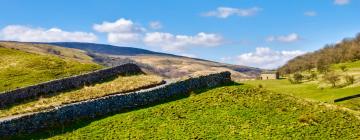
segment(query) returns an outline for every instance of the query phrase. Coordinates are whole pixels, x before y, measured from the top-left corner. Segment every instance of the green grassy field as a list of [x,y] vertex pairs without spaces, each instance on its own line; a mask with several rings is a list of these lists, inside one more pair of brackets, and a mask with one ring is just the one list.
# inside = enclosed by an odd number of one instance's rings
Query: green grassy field
[[[334,99],[335,99],[352,95],[359,94],[360,92],[360,86],[349,87],[341,88],[319,88],[317,84],[310,82],[299,84],[291,84],[288,80],[284,79],[282,80],[259,80],[247,81],[243,83],[255,86],[257,86],[262,85],[264,89],[265,88],[272,91],[280,93],[288,94],[296,96],[307,99],[325,102],[332,103],[333,103]],[[358,111],[360,111],[360,99],[351,99],[353,100],[339,102],[335,103],[335,104],[352,109]]]
[[255,89],[246,85],[241,85],[233,84],[231,85],[205,90],[196,91],[191,93],[189,97],[155,106],[147,108],[132,111],[111,116],[91,122],[79,122],[60,130],[54,130],[31,136],[26,138],[73,139],[203,139],[269,139],[345,139],[352,139],[360,137],[360,122],[358,117],[354,114],[332,105],[322,104],[315,102],[306,101],[302,99],[283,94],[278,94],[259,89]]
[[244,82],[246,84],[257,86],[261,85],[265,88],[276,92],[288,94],[304,98],[310,99],[327,102],[333,102],[333,100],[339,98],[348,96],[356,94],[359,94],[360,90],[360,87],[356,87],[336,88],[319,88],[317,84],[310,82],[308,82],[300,84],[291,84],[287,79],[283,79],[281,80],[252,80]]
[[336,103],[338,104],[345,107],[350,108],[350,109],[360,111],[360,98],[356,98],[352,99]]
[[13,49],[4,48],[0,47],[0,84],[0,92],[17,88],[31,85],[55,79],[66,77],[100,69],[103,67],[99,65],[94,63],[82,63],[74,60],[61,58],[57,56],[51,55],[43,55],[31,53],[26,52]]

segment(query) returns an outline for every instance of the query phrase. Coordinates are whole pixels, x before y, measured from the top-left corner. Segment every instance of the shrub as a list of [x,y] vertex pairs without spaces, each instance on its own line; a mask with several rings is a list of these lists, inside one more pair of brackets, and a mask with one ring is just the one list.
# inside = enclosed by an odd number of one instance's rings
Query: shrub
[[296,84],[295,80],[291,77],[288,78],[288,79],[291,84]]
[[299,73],[295,73],[293,76],[289,76],[289,78],[288,79],[291,84],[297,84],[301,83],[302,79],[303,81],[304,76]]
[[341,65],[340,68],[343,72],[346,72],[347,70],[347,66],[345,65]]
[[299,73],[295,73],[293,76],[294,81],[297,83],[299,83],[303,80],[304,76],[303,75]]
[[346,75],[345,78],[347,84],[350,85],[354,83],[355,81],[355,77],[352,75]]
[[312,70],[311,74],[310,74],[308,79],[313,81],[314,80],[318,79],[317,78],[317,73],[313,71]]

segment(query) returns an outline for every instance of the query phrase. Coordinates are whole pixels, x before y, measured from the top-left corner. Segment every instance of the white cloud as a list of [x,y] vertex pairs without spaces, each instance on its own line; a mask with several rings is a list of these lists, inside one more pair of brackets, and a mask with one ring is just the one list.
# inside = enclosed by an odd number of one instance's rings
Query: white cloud
[[149,26],[150,28],[155,30],[160,29],[162,28],[162,24],[158,21],[153,21],[149,23]]
[[193,36],[181,35],[174,35],[170,33],[157,32],[153,32],[151,33],[147,33],[144,38],[143,40],[146,45],[158,47],[162,48],[163,50],[172,51],[181,51],[191,46],[204,47],[210,47],[220,45],[223,41],[223,40],[222,36],[215,34],[210,33],[210,34],[202,32],[199,33]]
[[[95,24],[93,27],[95,31],[107,33],[108,42],[115,44],[122,44],[126,45],[131,44],[143,44],[154,47],[158,47],[163,50],[168,51],[182,51],[189,47],[209,47],[216,46],[221,44],[223,40],[222,36],[215,34],[211,33],[207,33],[201,32],[193,36],[185,35],[175,35],[170,33],[162,32],[150,32],[140,25],[136,25],[133,21],[122,18],[114,22],[104,22],[100,24]],[[149,24],[150,28],[155,29],[160,29],[162,26],[160,22],[154,21]]]
[[141,40],[142,34],[142,33],[146,31],[147,30],[139,25],[136,25],[133,21],[122,18],[121,18],[113,22],[108,22],[106,21],[100,24],[94,24],[93,29],[99,32],[107,33],[107,38],[108,42],[118,44],[126,44],[135,43]]
[[17,41],[34,42],[60,42],[64,41],[81,42],[95,42],[97,41],[97,37],[95,34],[91,33],[82,32],[74,31],[76,32],[63,31],[62,29],[56,28],[45,29],[43,28],[34,28],[26,26],[18,25],[9,25],[0,30],[0,39],[5,40]]
[[135,43],[141,40],[141,36],[143,35],[136,33],[108,33],[107,38],[110,43],[123,44],[128,44]]
[[133,21],[122,18],[121,18],[113,22],[108,22],[106,21],[100,24],[96,24],[93,26],[94,30],[99,31],[97,32],[116,33],[124,33],[141,32],[145,30],[145,29],[139,26],[134,24]]
[[261,8],[256,7],[245,9],[234,8],[228,7],[219,7],[214,11],[210,11],[203,14],[203,16],[212,16],[220,18],[226,18],[230,16],[235,15],[244,17],[247,16],[251,16],[256,15],[260,10],[261,12]]
[[295,33],[292,33],[288,35],[274,36],[268,36],[270,37],[266,38],[266,41],[271,42],[275,41],[287,43],[295,42],[299,40],[300,40],[300,36],[299,35]]
[[303,14],[306,16],[311,16],[309,17],[317,16],[317,12],[313,11],[307,11]]
[[334,4],[339,5],[345,5],[350,3],[350,0],[334,0]]
[[[273,69],[278,67],[284,64],[289,60],[297,56],[304,54],[305,52],[299,50],[289,51],[279,51],[271,50],[270,48],[266,47],[258,47],[255,52],[245,53],[240,55],[235,58],[233,59],[235,60],[237,64],[242,65],[250,66],[268,69]],[[229,60],[229,58],[224,58],[224,60]]]

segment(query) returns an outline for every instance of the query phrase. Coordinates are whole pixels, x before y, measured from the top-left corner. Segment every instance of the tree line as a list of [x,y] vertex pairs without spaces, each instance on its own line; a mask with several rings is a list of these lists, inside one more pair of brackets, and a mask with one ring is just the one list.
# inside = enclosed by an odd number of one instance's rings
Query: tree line
[[328,71],[331,64],[335,64],[339,63],[355,61],[360,60],[360,33],[354,38],[348,38],[343,40],[339,43],[335,44],[327,45],[323,48],[317,51],[305,54],[297,57],[289,61],[284,65],[277,70],[282,74],[292,74],[297,72],[306,71],[310,71],[315,68],[316,68],[318,72],[323,73],[321,72],[326,72]]

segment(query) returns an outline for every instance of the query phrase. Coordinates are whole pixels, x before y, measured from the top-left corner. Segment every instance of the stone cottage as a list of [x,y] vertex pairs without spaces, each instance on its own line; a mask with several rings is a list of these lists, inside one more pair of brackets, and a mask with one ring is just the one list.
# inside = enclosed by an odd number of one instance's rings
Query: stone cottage
[[268,80],[275,79],[279,79],[279,73],[277,72],[265,72],[260,75],[260,80]]

